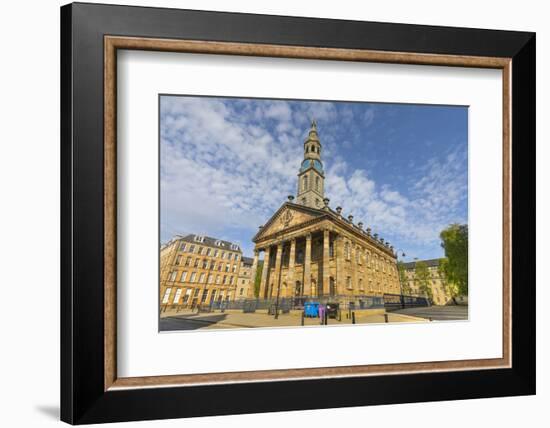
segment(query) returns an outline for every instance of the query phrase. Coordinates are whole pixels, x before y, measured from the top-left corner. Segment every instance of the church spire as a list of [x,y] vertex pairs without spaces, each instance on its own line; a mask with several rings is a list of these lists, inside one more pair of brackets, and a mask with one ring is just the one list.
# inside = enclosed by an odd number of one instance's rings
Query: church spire
[[308,135],[304,142],[304,156],[298,176],[298,188],[297,199],[300,204],[315,208],[322,208],[324,196],[324,175],[323,166],[321,160],[321,152],[322,146],[317,131],[317,123],[313,118]]

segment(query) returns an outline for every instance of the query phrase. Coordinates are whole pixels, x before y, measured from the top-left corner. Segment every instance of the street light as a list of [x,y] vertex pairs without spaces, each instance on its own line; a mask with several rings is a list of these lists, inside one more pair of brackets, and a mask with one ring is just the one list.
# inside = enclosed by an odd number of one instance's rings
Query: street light
[[[399,271],[399,267],[398,269],[398,273],[400,288],[400,297],[401,305],[402,309],[405,309],[404,299],[403,292],[403,286],[401,277],[401,273]],[[396,257],[399,264],[399,252],[401,252],[401,257],[406,257],[406,256],[405,252],[401,249],[396,249]]]

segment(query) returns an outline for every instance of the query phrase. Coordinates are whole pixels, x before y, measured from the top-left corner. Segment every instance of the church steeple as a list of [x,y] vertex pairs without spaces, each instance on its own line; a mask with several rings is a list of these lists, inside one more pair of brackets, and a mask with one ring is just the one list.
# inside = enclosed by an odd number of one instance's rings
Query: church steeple
[[324,176],[323,165],[321,161],[321,152],[322,148],[317,131],[317,125],[315,120],[312,120],[310,129],[307,137],[304,143],[304,156],[298,176],[298,182],[297,203],[314,208],[322,208],[324,196]]

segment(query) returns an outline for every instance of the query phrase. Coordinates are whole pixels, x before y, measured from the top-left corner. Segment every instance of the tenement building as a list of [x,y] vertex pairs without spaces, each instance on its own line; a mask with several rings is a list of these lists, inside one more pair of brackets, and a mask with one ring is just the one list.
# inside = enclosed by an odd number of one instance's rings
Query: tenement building
[[237,244],[205,236],[189,234],[185,236],[177,236],[160,248],[160,305],[181,305],[187,307],[194,307],[200,304],[207,304],[229,300],[234,300],[237,286],[242,257],[241,249]]
[[453,284],[447,283],[444,272],[439,269],[441,259],[431,259],[429,260],[419,260],[415,262],[403,263],[403,267],[405,271],[405,275],[408,287],[407,287],[412,295],[423,295],[427,294],[425,291],[421,290],[421,285],[416,275],[416,265],[421,262],[426,264],[429,274],[425,281],[428,283],[425,285],[431,289],[433,303],[437,305],[445,305],[451,302],[453,298],[453,294],[452,292],[454,288]]
[[298,173],[297,197],[291,196],[260,229],[253,239],[255,246],[252,271],[256,270],[260,254],[264,254],[264,265],[262,271],[259,294],[260,298],[303,296],[308,297],[322,297],[339,296],[343,298],[364,295],[374,296],[389,293],[400,294],[400,288],[395,254],[391,245],[368,228],[364,228],[362,222],[353,223],[353,215],[343,216],[341,207],[331,208],[324,192],[325,173],[321,157],[322,147],[314,120],[304,144],[304,158]]
[[254,284],[255,278],[252,277],[253,259],[249,257],[245,257],[243,256],[241,260],[238,278],[237,281],[237,286],[235,299],[244,299],[254,295]]

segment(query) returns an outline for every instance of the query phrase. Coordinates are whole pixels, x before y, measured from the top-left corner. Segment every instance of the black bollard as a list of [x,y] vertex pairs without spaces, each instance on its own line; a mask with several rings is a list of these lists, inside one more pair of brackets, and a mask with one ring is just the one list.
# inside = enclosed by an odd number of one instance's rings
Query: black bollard
[[355,316],[355,312],[352,312],[351,316],[352,320],[352,324],[355,324],[356,322]]
[[328,314],[326,310],[324,313],[324,325],[328,325]]
[[388,320],[388,315],[386,312],[384,315],[384,319],[385,323],[386,323],[390,322]]
[[301,317],[301,326],[304,326],[305,320],[304,313],[302,310]]

